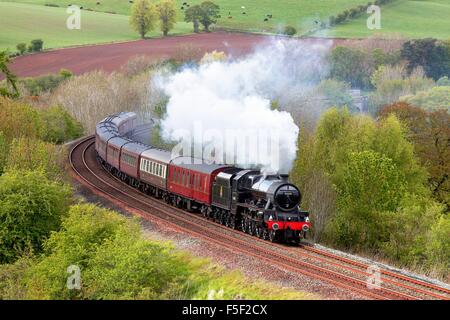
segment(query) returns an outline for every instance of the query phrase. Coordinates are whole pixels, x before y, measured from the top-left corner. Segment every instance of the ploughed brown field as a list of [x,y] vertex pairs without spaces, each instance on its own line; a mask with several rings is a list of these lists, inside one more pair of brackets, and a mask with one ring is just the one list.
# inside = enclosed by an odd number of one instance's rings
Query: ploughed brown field
[[[60,49],[22,56],[15,58],[11,66],[12,71],[19,77],[37,76],[50,73],[57,73],[62,68],[67,69],[78,75],[88,71],[99,70],[110,72],[117,70],[133,56],[144,55],[159,60],[178,56],[183,50],[188,51],[195,48],[194,52],[200,57],[207,51],[218,50],[223,51],[234,56],[238,56],[249,52],[257,45],[270,40],[271,36],[240,33],[216,32],[162,38],[141,40],[128,42],[77,47]],[[318,38],[299,39],[298,41],[323,41]],[[334,45],[349,41],[344,39],[334,39]]]

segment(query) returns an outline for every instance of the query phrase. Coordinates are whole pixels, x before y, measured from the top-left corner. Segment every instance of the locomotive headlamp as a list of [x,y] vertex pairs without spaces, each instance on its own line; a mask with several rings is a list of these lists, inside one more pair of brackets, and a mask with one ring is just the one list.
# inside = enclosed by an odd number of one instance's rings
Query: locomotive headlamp
[[278,223],[274,223],[272,226],[273,231],[274,230],[278,230],[279,228],[279,227]]
[[309,226],[305,224],[302,226],[302,230],[305,232],[307,232],[309,230]]

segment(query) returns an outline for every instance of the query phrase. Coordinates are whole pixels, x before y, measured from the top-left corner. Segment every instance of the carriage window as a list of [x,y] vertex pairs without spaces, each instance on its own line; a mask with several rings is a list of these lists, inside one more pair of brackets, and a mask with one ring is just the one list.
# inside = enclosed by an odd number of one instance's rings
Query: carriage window
[[190,174],[188,170],[187,174],[187,178],[186,185],[189,186],[190,182]]

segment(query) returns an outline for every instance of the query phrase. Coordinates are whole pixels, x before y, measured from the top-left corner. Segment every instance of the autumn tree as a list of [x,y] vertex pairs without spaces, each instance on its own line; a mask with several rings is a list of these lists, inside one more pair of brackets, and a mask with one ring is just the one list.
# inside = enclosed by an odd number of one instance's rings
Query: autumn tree
[[157,19],[157,12],[155,6],[148,0],[136,0],[133,5],[131,9],[131,13],[129,22],[133,29],[138,32],[140,36],[144,39],[146,34],[154,28],[155,22]]
[[427,170],[429,174],[429,184],[432,192],[436,199],[447,205],[447,212],[450,207],[450,181],[449,177],[450,167],[450,150],[449,146],[450,140],[450,115],[448,111],[443,109],[432,111],[427,111],[404,102],[398,102],[387,106],[380,111],[380,116],[384,118],[391,114],[395,114],[399,119],[405,123],[409,140],[413,142],[416,152],[422,164]]
[[159,16],[160,24],[160,28],[163,33],[164,36],[167,36],[169,31],[173,28],[176,22],[176,4],[174,0],[163,0],[157,4],[157,9]]

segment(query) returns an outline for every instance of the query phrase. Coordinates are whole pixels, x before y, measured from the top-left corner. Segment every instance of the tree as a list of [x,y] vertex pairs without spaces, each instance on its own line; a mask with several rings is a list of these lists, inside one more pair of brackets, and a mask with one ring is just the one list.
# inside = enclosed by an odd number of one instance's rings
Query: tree
[[3,174],[0,178],[0,244],[0,263],[10,263],[14,261],[28,250],[39,252],[42,250],[42,243],[49,236],[51,232],[59,229],[63,216],[66,212],[70,195],[69,189],[65,186],[47,179],[45,175],[37,171],[17,171],[13,170]]
[[333,106],[338,107],[346,106],[350,109],[353,109],[353,99],[349,92],[350,88],[350,85],[344,82],[339,81],[332,79],[325,79],[320,82],[316,88],[315,92],[316,91],[318,95],[323,96],[326,100],[327,106],[329,107]]
[[431,111],[435,110],[442,109],[446,110],[450,112],[450,86],[438,86],[430,89],[431,90],[417,92],[415,95],[410,95],[401,97],[400,100],[404,101],[412,105]]
[[194,5],[189,7],[189,8],[185,10],[185,19],[184,17],[185,22],[192,22],[193,24],[194,32],[197,33],[199,32],[199,21],[201,17],[202,13],[202,11],[200,5]]
[[347,164],[343,167],[342,182],[339,186],[337,195],[339,212],[332,220],[328,226],[329,232],[334,234],[334,241],[341,246],[356,248],[379,248],[381,243],[385,242],[389,239],[389,235],[386,231],[384,220],[380,219],[379,212],[396,210],[404,194],[406,181],[391,159],[374,151],[369,150],[360,152],[353,152],[348,155]]
[[161,32],[162,30],[164,36],[167,36],[168,32],[173,28],[176,22],[176,4],[174,0],[162,0],[157,6],[158,13],[159,13],[160,24]]
[[[357,230],[350,231],[350,227],[346,226],[344,216],[348,218],[354,215],[367,215],[365,219],[377,219],[379,210],[395,210],[403,196],[409,192],[421,195],[426,194],[426,174],[415,158],[413,145],[407,140],[405,132],[400,122],[393,116],[385,118],[377,122],[368,116],[350,114],[347,108],[331,108],[323,114],[317,126],[315,137],[303,134],[299,143],[299,154],[292,175],[297,181],[308,184],[305,198],[312,211],[317,210],[321,213],[318,219],[326,218],[324,238],[331,243],[350,246],[355,244],[363,238],[354,239],[353,235],[357,234]],[[394,187],[384,195],[375,193],[371,198],[370,186],[365,186],[363,190],[369,193],[364,196],[359,195],[357,190],[350,189],[351,169],[361,172],[358,180],[351,183],[357,184],[366,179],[373,179],[372,185],[380,187],[384,185],[384,176],[377,172],[378,165],[383,166],[387,175],[392,170],[396,182]],[[365,172],[362,164],[366,160],[368,165],[367,169],[375,172]],[[324,213],[324,206],[329,211]],[[342,239],[339,234],[346,234]],[[349,208],[351,202],[353,208]],[[364,246],[368,243],[360,243]],[[391,192],[396,189],[396,193]]]
[[446,274],[448,272],[450,265],[450,236],[449,238],[450,230],[450,215],[441,215],[437,221],[433,224],[429,233],[427,237],[428,239],[425,249],[425,254],[428,259],[428,264],[432,266],[442,266],[442,270],[445,270]]
[[138,32],[142,39],[144,39],[146,34],[154,28],[155,21],[157,18],[157,12],[155,6],[151,4],[149,0],[136,0],[133,5],[131,9],[130,24],[134,30]]
[[42,51],[43,47],[43,40],[39,39],[35,39],[33,40],[32,40],[29,47],[31,52],[37,52]]
[[345,82],[350,83],[352,87],[366,88],[370,87],[370,81],[369,77],[372,72],[373,66],[368,61],[373,59],[368,59],[368,55],[364,52],[358,49],[340,46],[333,49],[330,58],[330,73],[333,78]]
[[5,76],[7,85],[8,85],[12,88],[13,92],[10,92],[7,87],[5,88],[1,88],[0,86],[0,96],[4,96],[14,98],[19,96],[19,94],[18,89],[16,83],[17,81],[17,77],[10,71],[8,64],[10,63],[10,59],[8,55],[7,51],[1,51],[0,54],[0,73],[1,73]]
[[404,43],[401,50],[401,56],[408,61],[407,67],[410,72],[419,66],[423,67],[427,76],[437,80],[443,76],[450,76],[450,44],[430,38],[425,39],[411,40]]
[[383,108],[380,113],[380,118],[385,118],[393,114],[405,124],[407,129],[407,137],[414,145],[414,150],[423,166],[427,169],[429,175],[428,182],[431,190],[436,200],[446,205],[446,211],[450,211],[450,179],[449,175],[450,169],[450,149],[448,146],[450,139],[450,116],[449,112],[445,110],[427,111],[404,102],[397,102]]
[[371,75],[371,81],[376,90],[369,95],[369,107],[373,114],[376,115],[381,107],[399,100],[403,96],[414,94],[417,92],[430,89],[434,86],[434,81],[431,79],[426,77],[422,68],[420,67],[417,68],[409,74],[406,71],[403,66],[399,65],[393,66],[388,66],[382,65]]
[[26,43],[18,43],[16,47],[18,51],[21,55],[25,53],[27,48],[27,47]]
[[205,31],[209,33],[209,28],[211,24],[215,24],[216,23],[219,16],[220,7],[216,4],[210,1],[205,1],[200,4],[200,11],[201,13],[199,21],[203,26]]

